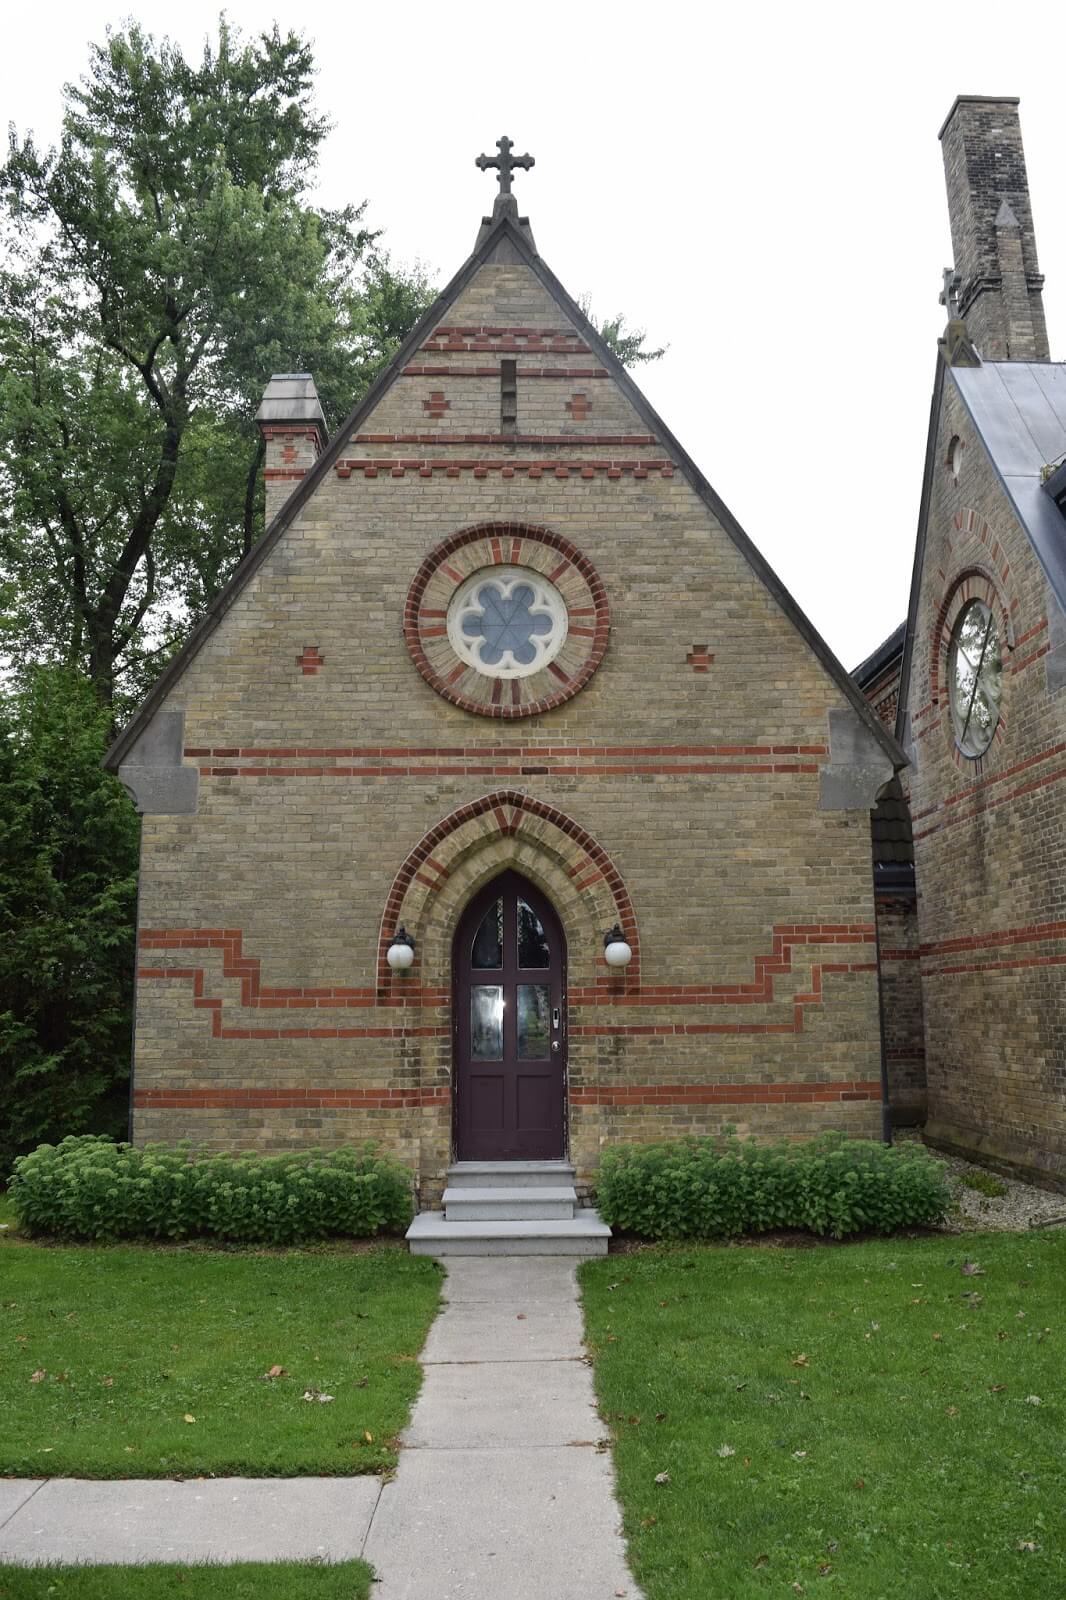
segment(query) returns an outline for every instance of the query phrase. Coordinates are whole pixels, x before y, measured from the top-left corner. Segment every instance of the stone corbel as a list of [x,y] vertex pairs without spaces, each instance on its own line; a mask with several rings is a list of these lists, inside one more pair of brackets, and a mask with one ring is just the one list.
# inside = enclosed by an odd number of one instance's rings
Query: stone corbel
[[821,769],[819,809],[823,811],[872,809],[882,788],[892,779],[894,772],[892,761],[856,711],[846,708],[829,710],[830,763]]
[[141,814],[172,815],[196,813],[199,774],[197,768],[183,764],[184,728],[184,713],[179,711],[156,713],[118,770],[118,778]]

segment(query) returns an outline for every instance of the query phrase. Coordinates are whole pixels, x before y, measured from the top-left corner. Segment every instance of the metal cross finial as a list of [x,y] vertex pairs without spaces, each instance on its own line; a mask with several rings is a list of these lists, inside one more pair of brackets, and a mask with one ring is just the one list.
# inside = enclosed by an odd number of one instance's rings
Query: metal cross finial
[[496,141],[499,155],[491,157],[483,154],[476,158],[476,164],[482,171],[497,168],[501,195],[510,195],[512,187],[512,172],[514,168],[531,169],[535,163],[534,158],[528,154],[517,157],[510,155],[514,143],[506,135]]
[[949,321],[959,320],[960,315],[958,296],[958,292],[961,286],[961,275],[952,267],[943,269],[943,288],[938,301],[945,307]]

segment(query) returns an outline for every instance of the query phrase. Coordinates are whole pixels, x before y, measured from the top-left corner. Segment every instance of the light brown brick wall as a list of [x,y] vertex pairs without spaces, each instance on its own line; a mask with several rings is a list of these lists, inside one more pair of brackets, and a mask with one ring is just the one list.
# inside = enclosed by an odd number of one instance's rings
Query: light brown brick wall
[[900,1126],[924,1121],[927,1107],[922,992],[919,959],[919,934],[915,896],[877,895],[877,924],[880,959],[885,1055],[892,1120]]
[[[948,1143],[983,1150],[991,1159],[1042,1170],[1066,1181],[1066,702],[1066,694],[1049,695],[1046,673],[1049,595],[1042,570],[1012,512],[949,376],[936,447],[936,467],[916,629],[908,707],[915,759],[909,771],[921,935],[930,1133]],[[1003,723],[986,757],[977,763],[960,756],[951,733],[939,643],[959,612],[958,579],[972,570],[976,587],[993,581],[1014,642],[1004,653]],[[949,443],[957,435],[964,445],[958,482],[947,465]]]
[[[880,1068],[868,812],[819,810],[819,770],[829,761],[827,712],[847,702],[683,478],[663,445],[599,442],[647,430],[609,379],[521,378],[524,366],[568,371],[596,365],[570,338],[559,349],[519,350],[519,441],[498,441],[499,384],[478,378],[401,377],[360,433],[426,439],[351,443],[341,458],[386,462],[519,462],[513,476],[403,465],[329,473],[170,694],[166,709],[184,709],[186,757],[202,771],[197,815],[145,817],[136,1070],[136,1137],[275,1147],[380,1136],[417,1169],[425,1197],[438,1193],[450,1146],[450,938],[466,898],[494,872],[515,864],[553,897],[569,940],[570,1151],[586,1178],[605,1139],[654,1137],[733,1124],[747,1132],[804,1134],[829,1125],[878,1136]],[[596,567],[610,598],[611,632],[606,657],[586,688],[553,711],[514,721],[481,718],[448,703],[417,673],[401,631],[407,590],[426,552],[460,529],[493,520],[539,524],[572,541]],[[514,803],[517,832],[502,832],[494,810],[463,820],[440,844],[449,872],[431,889],[414,877],[402,910],[420,957],[409,979],[389,979],[381,966],[382,921],[404,862],[441,820],[497,790],[528,796],[543,812]],[[561,327],[561,315],[525,268],[487,266],[446,318],[448,327]],[[602,934],[620,905],[612,870],[628,892],[640,948],[640,975],[610,979],[602,961]],[[414,364],[471,369],[499,363],[499,350],[429,349]],[[577,867],[598,847],[610,859],[587,889]],[[430,419],[422,402],[442,392],[449,409]],[[313,644],[322,664],[309,674],[296,661]],[[578,392],[592,403],[578,422],[566,405]],[[714,656],[702,671],[686,658],[699,646]],[[455,443],[449,433],[489,435],[489,443]],[[530,478],[528,462],[552,463]]]

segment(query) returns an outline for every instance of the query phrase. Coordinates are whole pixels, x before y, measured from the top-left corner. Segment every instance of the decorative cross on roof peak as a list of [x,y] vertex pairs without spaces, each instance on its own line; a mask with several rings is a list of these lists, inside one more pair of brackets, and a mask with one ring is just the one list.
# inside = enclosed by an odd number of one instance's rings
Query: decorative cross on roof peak
[[512,173],[515,168],[528,170],[534,166],[535,162],[534,158],[528,154],[516,157],[512,156],[513,142],[509,137],[504,136],[496,141],[499,152],[498,156],[478,155],[475,164],[482,170],[498,169],[498,179],[500,187],[500,194],[509,196],[512,191]]

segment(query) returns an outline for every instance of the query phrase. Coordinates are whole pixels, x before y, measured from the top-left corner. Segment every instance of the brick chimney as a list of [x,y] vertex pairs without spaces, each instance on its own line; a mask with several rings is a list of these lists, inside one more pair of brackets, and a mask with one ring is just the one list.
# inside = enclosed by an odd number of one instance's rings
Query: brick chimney
[[266,522],[268,526],[282,505],[319,456],[327,440],[325,418],[313,379],[309,374],[272,374],[255,417],[265,443],[264,474],[266,493]]
[[1017,97],[957,96],[939,133],[943,151],[955,269],[961,280],[958,291],[959,312],[983,361],[1049,361],[1049,351],[1041,294],[1043,278],[1039,271]]

